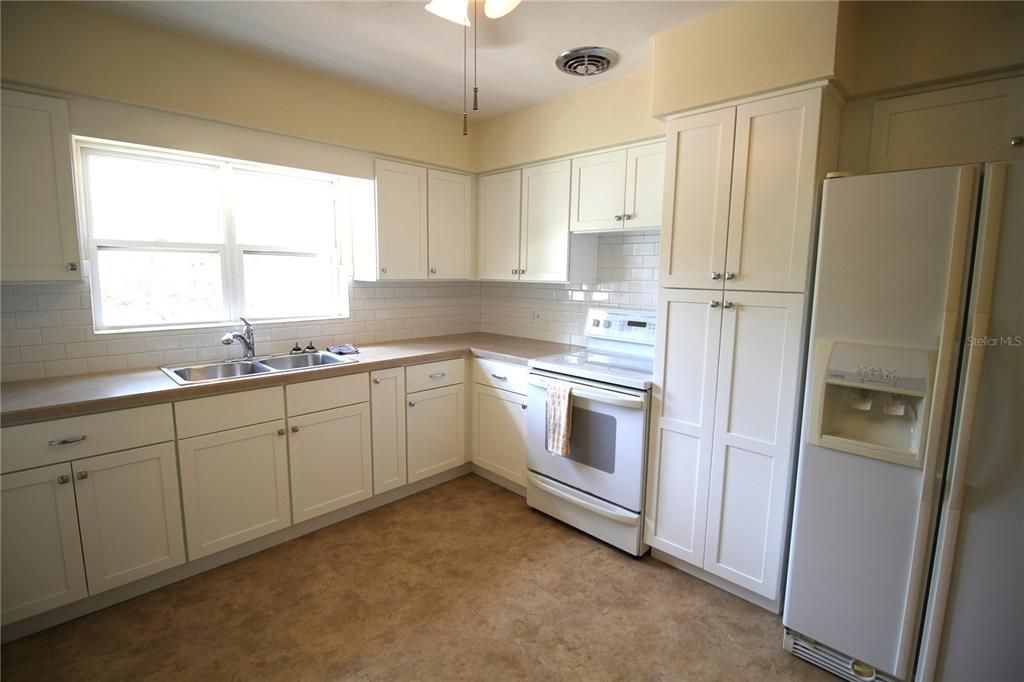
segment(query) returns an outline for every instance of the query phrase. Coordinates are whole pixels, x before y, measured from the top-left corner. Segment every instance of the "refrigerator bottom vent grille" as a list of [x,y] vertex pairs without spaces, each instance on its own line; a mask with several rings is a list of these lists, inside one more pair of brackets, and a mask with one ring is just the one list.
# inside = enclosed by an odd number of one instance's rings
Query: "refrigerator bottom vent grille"
[[872,677],[864,677],[853,673],[854,660],[844,655],[814,641],[803,637],[799,633],[786,629],[785,633],[784,648],[794,655],[841,678],[850,682],[899,682],[883,672],[878,672]]

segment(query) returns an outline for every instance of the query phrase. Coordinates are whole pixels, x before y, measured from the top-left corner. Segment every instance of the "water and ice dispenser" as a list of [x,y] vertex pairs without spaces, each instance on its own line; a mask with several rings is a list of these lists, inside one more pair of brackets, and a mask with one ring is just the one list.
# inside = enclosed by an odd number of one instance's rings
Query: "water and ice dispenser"
[[935,356],[933,351],[870,345],[819,339],[816,346],[810,436],[811,442],[827,448],[915,467],[922,465],[923,433],[927,424]]

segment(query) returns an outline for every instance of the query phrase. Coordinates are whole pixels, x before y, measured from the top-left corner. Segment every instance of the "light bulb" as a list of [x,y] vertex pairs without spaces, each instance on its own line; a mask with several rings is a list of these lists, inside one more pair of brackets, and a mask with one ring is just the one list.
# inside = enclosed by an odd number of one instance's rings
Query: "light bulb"
[[460,25],[467,26],[471,25],[468,15],[468,4],[469,0],[431,0],[425,7],[426,10],[442,18]]
[[484,12],[487,17],[491,19],[496,19],[504,16],[509,13],[519,5],[522,0],[485,0],[484,7]]

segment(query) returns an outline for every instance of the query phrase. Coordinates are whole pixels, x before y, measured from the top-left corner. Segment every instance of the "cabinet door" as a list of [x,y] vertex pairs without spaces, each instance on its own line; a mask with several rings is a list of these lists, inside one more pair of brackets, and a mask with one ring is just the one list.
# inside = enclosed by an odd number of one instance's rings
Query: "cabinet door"
[[7,624],[86,597],[87,591],[73,487],[70,464],[59,464],[0,476],[0,505],[2,509],[2,534],[0,540],[2,555],[2,623]]
[[789,487],[794,458],[798,390],[801,370],[803,295],[750,292],[726,293],[726,307],[723,314],[707,530],[704,569],[769,599],[778,598],[788,519]]
[[657,351],[652,398],[652,438],[644,539],[651,546],[698,566],[703,566],[714,421],[715,397],[722,315],[721,292],[704,290],[662,290],[659,306]]
[[71,139],[67,101],[3,89],[0,103],[2,126],[3,154],[0,160],[3,194],[0,237],[2,256],[2,281],[81,280],[80,259],[73,189]]
[[472,214],[472,178],[466,175],[447,172],[434,169],[428,169],[428,233],[429,279],[468,279],[474,276],[475,253]]
[[527,404],[525,396],[481,385],[474,384],[472,390],[472,459],[474,463],[517,484],[525,486],[527,469],[526,448],[526,410]]
[[237,545],[286,527],[291,524],[288,477],[288,459],[284,420],[275,421],[186,439],[178,440],[182,492],[189,559],[194,560]]
[[522,222],[520,254],[520,279],[526,281],[548,281],[563,282],[568,281],[569,258],[569,229],[568,224],[570,177],[570,162],[566,160],[525,168],[522,172]]
[[186,558],[182,525],[180,496],[174,443],[156,445],[74,461],[73,466],[80,528],[90,594],[95,594],[184,563]]
[[428,274],[427,180],[426,168],[378,159],[375,163],[379,279],[426,279]]
[[716,288],[720,286],[726,259],[735,120],[735,108],[728,108],[674,120],[668,124],[667,137],[664,219],[661,246],[660,284],[665,287],[698,288]]
[[738,106],[736,116],[736,134],[726,264],[726,289],[741,290],[803,292],[806,286],[818,188],[816,172],[822,91],[809,90]]
[[409,394],[406,411],[408,454],[408,478],[411,483],[463,464],[465,460],[465,418],[464,385],[456,385]]
[[408,482],[407,475],[405,401],[405,369],[400,367],[371,373],[371,386],[370,390],[373,472],[373,493],[379,494],[404,485]]
[[478,181],[478,269],[480,280],[517,280],[519,267],[522,170],[516,170],[480,177]]
[[627,152],[624,229],[640,229],[659,228],[662,223],[662,209],[664,201],[665,157],[665,141],[661,140],[653,143],[629,148]]
[[369,402],[289,418],[289,454],[292,506],[294,523],[303,521],[371,497],[373,493],[372,481],[371,426]]
[[572,158],[571,200],[570,229],[575,231],[622,229],[625,200],[627,150],[623,149],[604,153]]

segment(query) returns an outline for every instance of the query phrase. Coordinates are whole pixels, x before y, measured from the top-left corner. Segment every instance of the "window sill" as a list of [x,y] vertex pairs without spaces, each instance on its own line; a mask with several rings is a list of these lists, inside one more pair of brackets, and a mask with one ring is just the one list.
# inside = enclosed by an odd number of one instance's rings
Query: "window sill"
[[[228,330],[236,328],[242,325],[241,320],[205,323],[194,323],[178,325],[151,326],[141,327],[115,327],[99,329],[93,329],[96,336],[122,334],[137,334],[182,331],[220,329]],[[337,322],[350,319],[349,315],[285,318],[266,320],[251,320],[252,325],[256,328],[273,325],[308,324],[322,322]]]

